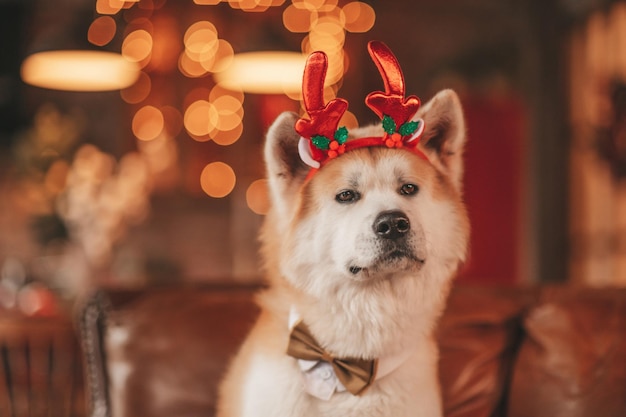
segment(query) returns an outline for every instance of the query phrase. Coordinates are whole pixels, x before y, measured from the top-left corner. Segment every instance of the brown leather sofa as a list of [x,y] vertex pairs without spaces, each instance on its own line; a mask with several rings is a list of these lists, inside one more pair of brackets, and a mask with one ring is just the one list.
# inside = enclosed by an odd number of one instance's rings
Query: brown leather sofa
[[[626,417],[626,290],[546,287],[532,289],[459,287],[454,289],[438,332],[441,352],[440,372],[446,416],[480,417],[499,416],[522,417]],[[199,288],[163,288],[131,292],[99,291],[85,304],[81,318],[81,330],[85,359],[86,378],[91,417],[213,416],[216,397],[216,389],[222,374],[259,312],[253,301],[254,288],[203,287]]]

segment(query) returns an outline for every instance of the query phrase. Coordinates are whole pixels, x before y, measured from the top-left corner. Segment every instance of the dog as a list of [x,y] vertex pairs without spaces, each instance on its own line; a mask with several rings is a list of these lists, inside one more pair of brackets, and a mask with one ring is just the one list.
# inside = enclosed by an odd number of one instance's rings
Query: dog
[[370,93],[365,102],[383,119],[380,124],[348,130],[336,127],[348,103],[338,97],[325,104],[322,93],[328,59],[321,51],[310,55],[304,71],[303,96],[309,118],[283,112],[268,129],[265,152],[271,207],[261,232],[262,249],[269,285],[259,296],[261,315],[233,361],[220,387],[217,411],[218,417],[281,416],[442,416],[442,405],[437,371],[438,351],[434,336],[437,321],[443,310],[453,277],[466,256],[470,225],[462,199],[463,149],[466,138],[462,108],[455,92],[443,89],[422,107],[417,96],[404,97],[404,79],[397,60],[385,44],[373,40],[367,47],[384,80],[386,90]]

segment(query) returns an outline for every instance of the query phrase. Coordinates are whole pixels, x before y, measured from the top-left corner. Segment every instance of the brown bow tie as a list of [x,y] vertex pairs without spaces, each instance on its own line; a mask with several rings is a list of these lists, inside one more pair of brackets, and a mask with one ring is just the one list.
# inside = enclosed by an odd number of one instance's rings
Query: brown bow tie
[[335,358],[321,347],[314,338],[305,324],[301,320],[292,331],[290,337],[287,354],[297,359],[316,361],[322,360],[331,364],[337,377],[350,393],[354,395],[359,395],[374,381],[377,367],[377,359],[370,360],[349,358],[342,359]]

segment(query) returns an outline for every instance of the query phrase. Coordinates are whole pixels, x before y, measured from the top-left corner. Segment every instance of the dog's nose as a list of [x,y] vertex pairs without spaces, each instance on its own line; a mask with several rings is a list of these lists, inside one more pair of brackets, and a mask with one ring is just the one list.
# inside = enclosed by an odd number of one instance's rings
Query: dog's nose
[[404,236],[410,229],[410,222],[406,214],[400,211],[386,211],[380,213],[374,222],[373,227],[374,232],[380,237],[388,239],[396,239]]

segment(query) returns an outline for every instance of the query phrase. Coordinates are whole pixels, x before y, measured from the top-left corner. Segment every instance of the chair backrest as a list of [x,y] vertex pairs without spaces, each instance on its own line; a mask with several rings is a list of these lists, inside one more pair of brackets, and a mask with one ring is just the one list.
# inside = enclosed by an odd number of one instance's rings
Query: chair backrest
[[41,318],[10,315],[0,318],[0,416],[25,417],[51,416],[60,417],[83,416],[85,411],[81,358],[75,331],[71,319],[67,317],[59,317]]
[[164,416],[211,416],[215,407],[217,387],[230,358],[234,356],[258,313],[253,294],[258,288],[238,287],[234,288],[166,288],[132,292],[98,292],[86,303],[81,316],[81,330],[86,364],[89,408],[91,417],[128,416],[157,417]]

